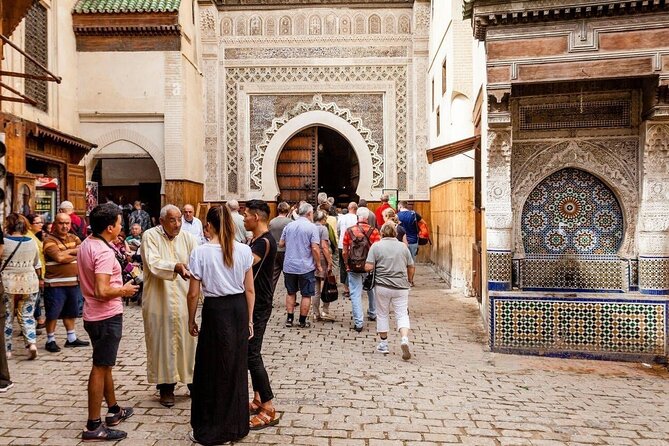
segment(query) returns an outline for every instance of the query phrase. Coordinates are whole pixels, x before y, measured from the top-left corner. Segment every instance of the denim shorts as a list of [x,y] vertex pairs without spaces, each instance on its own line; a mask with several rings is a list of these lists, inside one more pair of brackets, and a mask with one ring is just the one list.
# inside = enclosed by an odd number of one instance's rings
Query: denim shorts
[[119,314],[109,318],[98,321],[84,321],[84,328],[88,334],[93,348],[93,366],[106,366],[111,367],[115,365],[122,332],[122,327],[123,315]]
[[56,320],[64,318],[75,318],[79,317],[79,303],[81,296],[79,285],[74,286],[56,287],[45,287],[44,294],[44,302],[46,317],[47,320]]
[[303,297],[311,297],[315,295],[315,285],[316,281],[315,276],[315,271],[311,271],[303,274],[284,273],[284,279],[286,288],[288,294],[296,294],[298,289]]

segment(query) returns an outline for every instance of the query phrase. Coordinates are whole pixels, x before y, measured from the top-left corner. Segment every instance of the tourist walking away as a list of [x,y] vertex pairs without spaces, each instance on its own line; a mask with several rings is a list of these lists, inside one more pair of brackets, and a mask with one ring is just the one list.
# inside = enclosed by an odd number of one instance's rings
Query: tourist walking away
[[[120,208],[112,203],[105,203],[94,208],[89,217],[93,235],[85,239],[79,247],[77,262],[81,290],[84,298],[83,316],[85,329],[92,344],[92,367],[88,383],[88,421],[82,435],[82,441],[116,441],[127,437],[127,432],[111,428],[134,414],[132,407],[120,407],[116,399],[112,370],[115,365],[122,332],[123,320],[123,307],[122,298],[133,296],[139,288],[131,282],[123,283],[121,266],[122,256],[112,247],[111,242],[117,238],[122,229],[122,217]],[[101,419],[101,405],[104,396],[108,409],[104,424]]]
[[269,206],[262,200],[251,200],[246,203],[244,219],[246,230],[252,232],[253,236],[249,244],[253,255],[253,271],[255,295],[255,303],[253,313],[253,326],[254,336],[249,340],[248,353],[248,368],[250,373],[254,395],[252,400],[249,404],[249,411],[252,416],[249,423],[250,429],[255,430],[261,429],[277,424],[279,420],[273,404],[274,395],[261,353],[264,334],[272,311],[273,289],[272,279],[277,248],[276,241],[269,230],[268,225],[270,210]]
[[[278,215],[269,222],[269,230],[273,237],[276,241],[280,240],[283,230],[289,223],[293,221],[288,215],[290,211],[290,205],[286,202],[280,202],[277,207]],[[273,294],[283,269],[285,253],[285,247],[277,247],[277,252],[274,264],[272,282],[272,292]]]
[[395,227],[397,234],[396,238],[403,243],[408,246],[407,238],[406,237],[406,233],[403,228],[399,221],[395,212],[392,208],[388,207],[383,213],[384,218],[386,223],[390,223]]
[[409,290],[412,285],[415,270],[413,258],[410,253],[407,246],[396,238],[397,234],[394,224],[388,222],[381,227],[381,241],[372,245],[367,256],[365,267],[366,271],[370,273],[374,271],[375,292],[376,302],[377,330],[380,340],[376,351],[387,355],[390,351],[387,338],[389,330],[389,316],[390,306],[394,308],[397,327],[401,337],[400,346],[402,353],[402,359],[407,360],[411,358],[409,339],[410,322],[408,311]]
[[377,223],[375,213],[368,208],[367,205],[367,201],[364,199],[360,199],[358,203],[358,209],[363,208],[368,210],[369,217],[368,218],[368,224],[373,227],[377,229]]
[[406,234],[409,249],[414,260],[418,251],[418,222],[422,218],[419,214],[412,210],[409,210],[405,201],[400,201],[398,205],[398,210],[397,217]]
[[130,227],[134,224],[139,224],[143,232],[151,228],[152,224],[150,215],[146,211],[142,209],[142,203],[139,201],[135,201],[133,205],[133,210],[130,214],[128,218],[128,226]]
[[348,213],[339,216],[337,224],[339,259],[340,281],[344,286],[344,297],[350,297],[350,293],[347,269],[343,255],[343,241],[346,230],[351,227],[357,224],[358,219],[356,214],[358,207],[357,203],[351,201],[348,206]]
[[384,215],[384,211],[388,209],[393,209],[389,203],[389,194],[382,194],[380,198],[381,204],[375,211],[376,222],[376,226],[379,230],[384,223],[385,223],[386,219]]
[[[13,387],[13,383],[11,380],[8,364],[6,353],[4,332],[6,313],[4,309],[0,309],[0,382],[0,393],[5,393]],[[0,257],[1,259],[4,249],[4,238],[2,228],[0,228]]]
[[327,220],[328,214],[321,209],[315,213],[314,221],[318,230],[320,242],[319,241],[321,270],[315,273],[316,280],[315,291],[312,301],[312,311],[314,320],[335,321],[329,311],[330,302],[321,302],[321,296],[327,276],[332,273],[333,267],[333,262],[330,247],[330,241],[329,232],[327,228]]
[[[36,243],[39,252],[41,265],[42,265],[40,277],[43,278],[45,274],[45,261],[43,251],[43,240],[46,234],[43,230],[44,226],[44,222],[41,215],[35,214],[30,214],[26,216],[29,222],[29,226],[27,235]],[[36,334],[38,335],[42,334],[42,330],[47,326],[45,325],[46,319],[43,310],[43,291],[44,285],[42,280],[40,284],[35,305],[34,316],[36,323]]]
[[195,237],[199,245],[206,242],[203,231],[203,226],[201,220],[195,216],[195,210],[192,204],[185,204],[182,209],[182,230],[191,234]]
[[71,232],[82,240],[86,237],[86,228],[83,220],[74,211],[74,206],[72,202],[68,201],[64,201],[60,203],[59,212],[61,213],[65,213],[70,216],[71,222]]
[[313,205],[304,202],[298,209],[298,219],[290,223],[285,227],[280,239],[279,246],[286,247],[283,271],[285,284],[287,290],[286,305],[287,316],[285,326],[292,327],[294,322],[294,311],[297,300],[297,292],[300,291],[301,297],[299,305],[299,328],[307,328],[311,325],[307,319],[310,312],[311,300],[315,292],[315,271],[322,271],[320,260],[320,237],[316,227],[313,223]]
[[240,206],[237,200],[229,200],[226,204],[231,213],[236,230],[235,235],[235,240],[242,243],[246,243],[248,238],[250,238],[250,234],[245,230],[244,223],[244,218],[239,212]]
[[77,259],[78,252],[81,241],[77,236],[71,233],[71,217],[63,212],[55,215],[53,232],[45,237],[43,246],[46,263],[44,282],[44,296],[47,338],[45,348],[48,352],[56,353],[61,350],[56,341],[55,332],[58,320],[62,318],[67,334],[67,339],[64,345],[69,348],[89,346],[89,342],[78,339],[75,328],[75,318],[80,317],[79,308],[82,297],[79,285]]
[[[381,239],[378,229],[368,224],[369,211],[366,207],[357,209],[357,224],[350,227],[345,231],[343,239],[343,255],[348,275],[354,328],[357,332],[361,332],[363,328],[363,311],[362,302],[363,282],[367,275],[365,271],[365,263],[370,247]],[[368,301],[368,319],[373,322],[376,318],[374,294],[373,288],[367,291]]]
[[177,382],[188,384],[192,383],[196,343],[194,338],[189,335],[187,296],[191,274],[188,265],[192,251],[199,243],[192,234],[182,230],[182,214],[178,207],[170,204],[160,210],[159,224],[144,233],[141,250],[143,270],[142,310],[147,357],[147,379],[149,383],[155,384],[160,394],[159,404],[171,408],[175,403],[174,391]]
[[[205,445],[216,445],[238,440],[246,436],[249,431],[248,376],[248,341],[253,335],[253,320],[255,295],[252,270],[253,256],[250,247],[235,240],[235,226],[229,209],[225,206],[214,206],[207,212],[206,229],[211,238],[209,242],[199,246],[192,252],[189,265],[192,276],[188,293],[188,306],[190,334],[198,337],[191,397],[191,441]],[[196,321],[196,312],[200,294],[204,295],[200,328]]]
[[4,288],[3,297],[5,312],[5,322],[4,329],[6,354],[9,359],[12,355],[12,344],[14,313],[15,313],[23,336],[29,359],[37,358],[36,335],[36,322],[34,318],[34,310],[36,302],[41,272],[40,258],[37,246],[33,240],[27,235],[29,223],[25,217],[16,213],[11,213],[5,219],[6,229],[5,244],[1,259],[0,271]]

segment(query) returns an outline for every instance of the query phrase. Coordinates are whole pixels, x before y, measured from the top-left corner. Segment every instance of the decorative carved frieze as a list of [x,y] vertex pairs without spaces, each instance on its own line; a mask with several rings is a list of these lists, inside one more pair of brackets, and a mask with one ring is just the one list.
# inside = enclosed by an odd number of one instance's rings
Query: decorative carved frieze
[[511,242],[512,213],[511,202],[511,131],[508,129],[490,130],[488,134],[488,160],[486,176],[487,180],[486,223],[488,238],[488,249],[501,250],[511,250]]

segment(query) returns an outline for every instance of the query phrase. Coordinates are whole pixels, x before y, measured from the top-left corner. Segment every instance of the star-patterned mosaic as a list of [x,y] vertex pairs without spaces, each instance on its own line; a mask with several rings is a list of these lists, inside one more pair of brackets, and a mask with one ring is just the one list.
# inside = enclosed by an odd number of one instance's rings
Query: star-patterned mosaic
[[580,169],[568,168],[554,173],[543,180],[530,194],[523,208],[522,217],[522,235],[526,254],[615,254],[622,242],[624,232],[622,211],[614,194],[604,183],[594,176]]

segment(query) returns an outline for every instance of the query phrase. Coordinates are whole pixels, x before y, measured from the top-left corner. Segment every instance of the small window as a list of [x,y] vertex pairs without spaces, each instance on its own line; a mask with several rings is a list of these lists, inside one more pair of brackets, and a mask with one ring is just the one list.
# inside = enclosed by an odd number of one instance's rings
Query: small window
[[440,135],[440,126],[441,122],[440,117],[440,111],[439,107],[437,107],[436,114],[436,136],[439,137]]
[[446,59],[444,59],[442,65],[442,96],[446,93],[447,87],[447,76],[446,63]]
[[432,107],[434,110],[435,104],[435,82],[434,77],[431,82],[431,101]]
[[[36,60],[44,67],[48,67],[48,34],[47,11],[45,7],[39,2],[35,2],[28,12],[25,19],[25,52]],[[46,112],[48,109],[48,80],[25,79],[25,94],[37,102],[35,107]],[[25,64],[25,72],[30,75],[43,76],[43,72],[32,62],[26,59]]]

